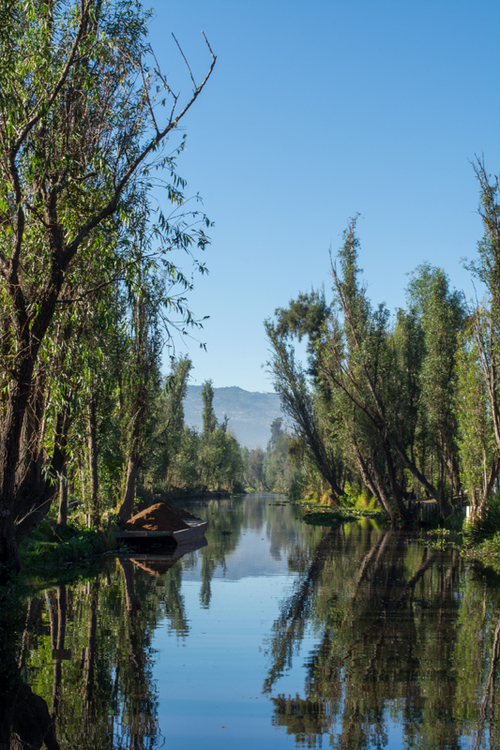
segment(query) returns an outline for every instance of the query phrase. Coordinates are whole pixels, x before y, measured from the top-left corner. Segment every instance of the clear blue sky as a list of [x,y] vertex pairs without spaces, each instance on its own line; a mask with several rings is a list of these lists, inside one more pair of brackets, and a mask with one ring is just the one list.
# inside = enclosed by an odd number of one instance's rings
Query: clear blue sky
[[199,81],[211,62],[200,31],[204,30],[218,59],[212,80],[181,125],[187,136],[187,148],[178,161],[179,173],[188,180],[187,195],[201,193],[207,215],[216,223],[211,232],[212,244],[204,255],[210,274],[196,279],[189,303],[198,317],[210,315],[198,337],[208,345],[205,353],[193,341],[187,349],[177,343],[176,351],[192,357],[194,384],[211,378],[216,387],[235,385],[251,391],[272,391],[272,384],[263,365],[269,355],[262,322],[301,291],[324,285],[329,296],[329,248],[336,252],[349,217],[359,211],[360,262],[373,304],[385,302],[392,311],[405,303],[406,275],[424,261],[446,268],[453,286],[473,295],[469,274],[461,267],[461,257],[473,257],[483,228],[477,214],[478,188],[469,160],[483,153],[489,173],[500,172],[500,2],[494,0],[283,0],[156,0],[150,36],[160,63],[174,89],[189,95],[190,83],[170,33],[175,34]]

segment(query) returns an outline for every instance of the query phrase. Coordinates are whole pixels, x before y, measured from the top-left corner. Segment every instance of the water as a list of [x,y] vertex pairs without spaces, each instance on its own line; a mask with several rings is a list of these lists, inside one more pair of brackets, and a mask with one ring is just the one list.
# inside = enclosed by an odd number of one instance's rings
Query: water
[[189,508],[209,521],[208,544],[175,560],[125,556],[112,560],[94,581],[42,591],[26,602],[26,618],[13,655],[24,685],[18,694],[20,736],[29,714],[35,725],[46,728],[52,716],[60,748],[213,748],[316,748],[500,748],[497,663],[500,650],[500,586],[465,564],[456,551],[437,551],[424,547],[410,535],[382,529],[369,520],[332,529],[304,525],[299,510],[275,495],[253,495],[246,498],[193,503]]

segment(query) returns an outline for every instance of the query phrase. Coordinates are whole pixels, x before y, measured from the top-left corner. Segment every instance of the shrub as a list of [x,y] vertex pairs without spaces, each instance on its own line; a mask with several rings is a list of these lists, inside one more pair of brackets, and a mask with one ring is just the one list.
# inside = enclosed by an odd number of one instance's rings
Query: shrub
[[486,539],[490,539],[500,531],[500,495],[496,494],[490,498],[490,500],[483,510],[482,514],[466,524],[464,528],[464,538],[471,543],[476,544]]

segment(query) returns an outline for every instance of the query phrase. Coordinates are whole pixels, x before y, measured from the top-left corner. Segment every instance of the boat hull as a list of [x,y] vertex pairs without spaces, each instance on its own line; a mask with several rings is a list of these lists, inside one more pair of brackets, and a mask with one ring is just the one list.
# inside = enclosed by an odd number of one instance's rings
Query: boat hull
[[189,528],[176,531],[129,530],[120,531],[116,534],[118,539],[137,541],[144,541],[151,540],[169,542],[174,542],[178,545],[189,543],[203,536],[208,526],[208,522],[204,521],[188,519],[183,519]]

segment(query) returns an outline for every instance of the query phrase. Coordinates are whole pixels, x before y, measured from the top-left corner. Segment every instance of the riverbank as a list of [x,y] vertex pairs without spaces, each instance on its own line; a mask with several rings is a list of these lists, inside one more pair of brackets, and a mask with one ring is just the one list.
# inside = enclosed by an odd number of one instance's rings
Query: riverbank
[[51,582],[67,582],[93,576],[102,568],[105,555],[116,546],[113,528],[107,533],[70,524],[64,527],[58,527],[45,519],[21,545],[20,552],[23,578],[32,582],[41,581],[45,584]]
[[[446,520],[431,516],[424,520],[418,520],[413,526],[421,530],[421,543],[434,550],[454,549],[464,558],[472,562],[476,562],[500,575],[500,502],[497,507],[494,503],[489,514],[473,526],[467,519],[465,515],[457,514]],[[390,525],[386,516],[381,511],[364,508],[340,507],[330,508],[323,502],[308,502],[299,503],[303,513],[303,519],[306,524],[336,528],[344,523],[366,519],[382,527]]]
[[[22,576],[31,582],[67,582],[94,576],[101,568],[107,554],[117,549],[115,525],[110,524],[105,532],[70,524],[62,528],[57,527],[54,520],[44,520],[21,546]],[[418,528],[422,530],[421,543],[433,549],[454,548],[465,558],[476,561],[500,574],[500,526],[496,517],[490,517],[472,530],[465,517],[456,515],[450,519],[443,521],[429,519],[425,522],[418,521]],[[309,525],[337,528],[344,523],[366,520],[380,528],[388,526],[387,517],[379,510],[367,507],[332,507],[323,502],[309,502],[291,503],[301,508],[303,521]],[[210,500],[218,493],[211,493],[201,499]]]

